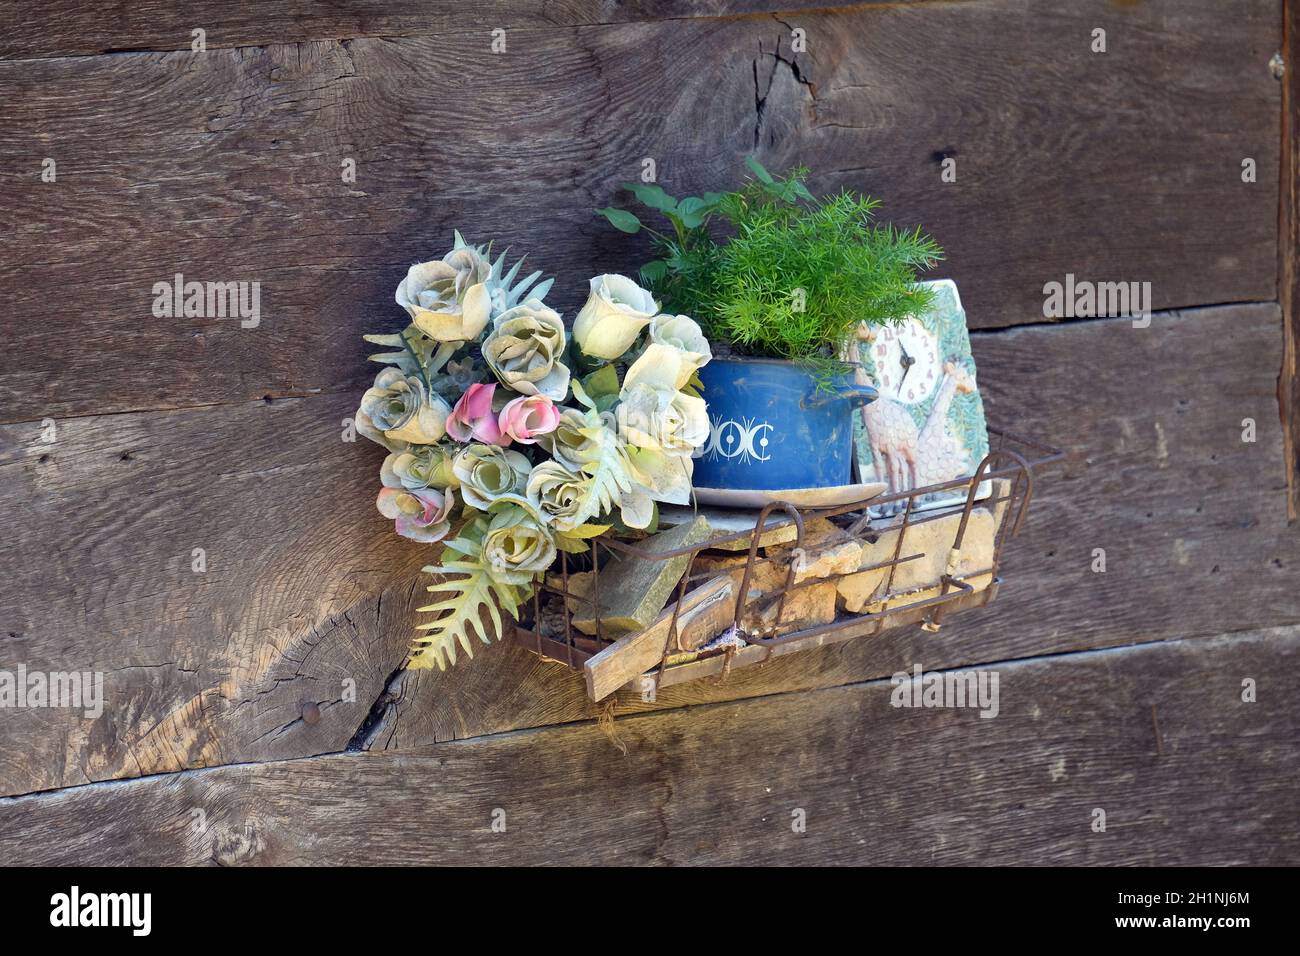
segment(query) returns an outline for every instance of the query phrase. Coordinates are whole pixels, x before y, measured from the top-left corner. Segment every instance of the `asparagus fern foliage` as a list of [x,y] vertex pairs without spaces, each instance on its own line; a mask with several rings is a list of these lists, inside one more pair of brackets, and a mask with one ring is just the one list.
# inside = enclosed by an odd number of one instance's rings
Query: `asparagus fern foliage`
[[693,315],[711,340],[729,343],[743,354],[796,360],[832,371],[862,320],[874,324],[895,323],[924,312],[932,305],[933,291],[918,285],[916,271],[932,268],[942,257],[942,249],[919,229],[900,229],[873,221],[880,202],[845,190],[817,200],[804,184],[809,171],[798,167],[782,178],[774,177],[752,156],[747,161],[752,177],[737,190],[675,199],[657,185],[630,183],[624,186],[640,203],[667,219],[671,229],[665,232],[646,226],[635,213],[615,208],[597,210],[617,228],[627,233],[649,232],[656,258],[641,268],[641,277],[663,301],[665,310]]

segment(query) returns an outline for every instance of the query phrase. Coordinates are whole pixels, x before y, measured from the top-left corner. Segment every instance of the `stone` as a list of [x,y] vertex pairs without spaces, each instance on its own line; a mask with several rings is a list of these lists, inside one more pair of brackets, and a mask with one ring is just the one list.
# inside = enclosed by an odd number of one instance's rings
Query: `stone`
[[[814,519],[805,525],[804,547],[798,549],[787,546],[772,547],[757,558],[750,578],[746,609],[742,617],[742,630],[762,636],[770,636],[830,622],[835,619],[836,597],[834,578],[854,571],[861,566],[862,543],[825,519]],[[724,555],[704,553],[696,561],[696,572],[706,575],[728,574],[739,588],[748,555],[741,553]],[[775,620],[780,591],[785,587],[790,561],[795,563],[795,586],[816,579],[828,579],[824,585],[808,585],[794,588],[788,595],[780,624]]]
[[794,583],[798,584],[806,580],[833,577],[855,572],[860,568],[863,551],[863,546],[861,542],[845,535],[845,540],[825,546],[811,549],[807,548],[795,549],[798,553],[793,556],[795,572]]
[[[588,602],[570,602],[573,612],[573,626],[586,634],[597,634],[595,611],[599,613],[601,634],[613,637],[642,630],[650,626],[668,602],[685,572],[690,557],[688,553],[662,560],[648,560],[619,552],[602,567],[598,575],[599,607],[595,608]],[[708,521],[701,515],[691,522],[681,524],[641,540],[637,546],[648,552],[659,554],[703,542],[713,534]],[[588,571],[569,577],[571,593],[588,598],[597,576]]]
[[746,633],[759,637],[777,636],[818,625],[830,623],[836,619],[837,590],[835,580],[826,580],[794,589],[787,593],[779,622],[777,618],[779,595],[770,598],[759,607],[747,608],[742,623],[742,628]]
[[844,610],[851,614],[873,613],[879,610],[878,602],[887,572],[884,568],[854,573],[840,578],[836,583],[837,592]]
[[[868,569],[840,577],[837,585],[844,609],[850,613],[876,612],[897,601],[885,602],[884,588],[888,585],[892,595],[906,594],[908,603],[918,599],[916,592],[933,588],[936,593],[951,556],[952,545],[961,519],[960,511],[938,517],[924,516],[925,520],[909,524],[899,558],[923,552],[923,557],[896,564],[891,584],[888,567],[872,567],[892,561],[902,519],[896,516],[873,543],[864,541],[859,567]],[[953,574],[961,578],[972,577],[989,568],[992,562],[995,532],[1006,506],[1002,503],[996,506],[998,516],[984,507],[973,508]],[[992,576],[980,575],[969,583],[986,586]]]

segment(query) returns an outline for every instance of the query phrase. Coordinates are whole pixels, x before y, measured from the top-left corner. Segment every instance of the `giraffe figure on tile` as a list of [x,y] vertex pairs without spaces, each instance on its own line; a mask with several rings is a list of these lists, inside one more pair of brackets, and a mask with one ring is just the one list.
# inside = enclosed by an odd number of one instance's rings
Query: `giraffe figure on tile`
[[949,433],[947,417],[954,395],[970,393],[976,388],[974,379],[963,364],[950,360],[943,365],[944,374],[926,421],[919,434],[914,455],[914,487],[945,482],[968,474],[972,467],[969,454],[959,439]]
[[[882,397],[878,397],[860,408],[877,478],[886,483],[888,493],[892,494],[915,487],[916,469],[916,453],[919,436],[918,428],[910,412],[903,405]],[[853,364],[856,384],[863,386],[874,386],[865,370],[847,349],[844,359]],[[858,339],[871,342],[875,331],[862,322],[858,330]]]

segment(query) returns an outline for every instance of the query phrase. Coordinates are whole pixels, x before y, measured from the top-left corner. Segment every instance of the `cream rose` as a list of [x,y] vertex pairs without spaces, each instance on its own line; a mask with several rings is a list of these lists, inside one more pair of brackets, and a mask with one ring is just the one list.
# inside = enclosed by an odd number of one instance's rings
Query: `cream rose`
[[355,420],[358,432],[396,451],[402,443],[429,444],[437,442],[445,432],[445,421],[451,409],[441,397],[429,394],[419,376],[406,376],[398,368],[386,368],[377,375],[373,387],[365,392]]
[[381,483],[388,488],[403,488],[407,490],[419,490],[425,488],[446,488],[454,485],[456,480],[451,467],[453,455],[442,445],[417,445],[389,454],[381,466]]
[[653,343],[677,349],[682,355],[682,361],[697,370],[707,364],[712,358],[711,347],[698,324],[686,315],[658,315],[653,318],[650,324],[650,339]]
[[467,505],[486,512],[493,502],[502,496],[523,492],[531,463],[518,452],[494,445],[472,444],[465,447],[453,461],[452,470],[460,488],[462,498]]
[[496,509],[483,540],[483,555],[493,576],[510,583],[526,584],[549,567],[556,557],[557,551],[553,535],[529,509],[512,504]]
[[616,410],[620,433],[628,444],[640,448],[660,450],[669,454],[689,456],[707,441],[710,429],[705,400],[701,398],[642,383],[623,389],[620,403]]
[[564,408],[561,413],[558,424],[553,431],[540,437],[539,442],[555,459],[574,470],[578,470],[601,456],[603,447],[601,443],[603,426],[598,419],[593,421],[591,414],[574,408]]
[[650,293],[626,277],[614,274],[607,274],[591,278],[589,297],[575,319],[573,330],[574,339],[583,353],[589,356],[610,361],[618,359],[631,347],[640,333],[658,311],[658,307]]
[[698,367],[693,362],[687,353],[673,346],[652,342],[629,368],[624,378],[623,390],[638,384],[647,384],[656,388],[679,390],[687,384]]
[[563,401],[568,391],[571,372],[561,360],[566,342],[565,329],[560,315],[536,299],[531,299],[498,315],[482,347],[483,358],[503,385],[523,395],[543,395],[555,402]]
[[544,461],[533,468],[527,480],[526,494],[529,504],[559,532],[572,532],[595,516],[589,512],[591,495],[588,493],[592,479],[579,471],[573,470],[558,461]]
[[416,326],[427,335],[440,342],[466,341],[476,339],[487,323],[491,305],[487,282],[491,269],[488,261],[470,246],[451,250],[441,261],[432,261],[411,266],[395,293],[395,299],[408,313]]

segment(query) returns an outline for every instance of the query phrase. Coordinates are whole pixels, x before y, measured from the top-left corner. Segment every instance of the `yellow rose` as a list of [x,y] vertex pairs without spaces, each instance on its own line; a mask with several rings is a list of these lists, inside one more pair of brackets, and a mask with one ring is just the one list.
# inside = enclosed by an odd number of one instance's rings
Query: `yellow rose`
[[590,281],[589,297],[575,319],[573,330],[574,339],[583,353],[596,358],[612,361],[622,356],[632,345],[637,337],[658,311],[658,307],[650,293],[626,277],[614,274],[595,276]]

